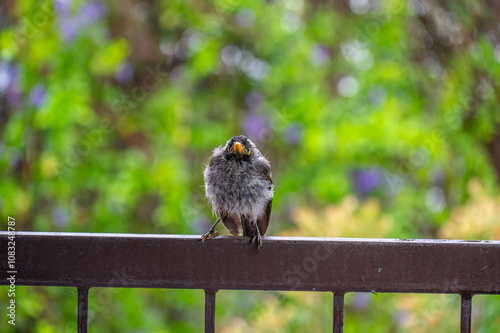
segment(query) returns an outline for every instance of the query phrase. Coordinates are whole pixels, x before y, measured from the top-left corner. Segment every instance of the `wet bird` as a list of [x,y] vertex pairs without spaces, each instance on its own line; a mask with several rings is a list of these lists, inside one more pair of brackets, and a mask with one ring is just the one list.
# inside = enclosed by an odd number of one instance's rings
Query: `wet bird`
[[256,243],[259,249],[262,245],[262,238],[267,232],[272,205],[273,193],[273,184],[270,163],[257,148],[253,142],[244,136],[233,136],[222,149],[221,147],[215,149],[209,164],[204,171],[204,176],[206,195],[211,206],[218,218],[208,232],[202,235],[201,240],[213,238],[219,235],[215,228],[220,221],[233,236],[241,235],[251,237],[252,243]]

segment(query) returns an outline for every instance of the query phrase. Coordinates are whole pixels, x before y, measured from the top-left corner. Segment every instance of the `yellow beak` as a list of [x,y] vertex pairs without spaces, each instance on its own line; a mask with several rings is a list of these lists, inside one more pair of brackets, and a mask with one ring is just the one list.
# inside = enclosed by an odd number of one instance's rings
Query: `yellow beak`
[[236,152],[240,154],[242,154],[243,150],[244,150],[242,146],[241,147],[241,143],[238,142],[234,144],[233,150],[236,154]]

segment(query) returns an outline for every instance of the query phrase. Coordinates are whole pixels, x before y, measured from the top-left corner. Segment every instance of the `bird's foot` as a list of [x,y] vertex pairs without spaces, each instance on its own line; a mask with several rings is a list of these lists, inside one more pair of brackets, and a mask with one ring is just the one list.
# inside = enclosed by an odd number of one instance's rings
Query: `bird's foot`
[[207,239],[211,239],[216,237],[220,235],[219,234],[218,231],[213,230],[209,230],[209,231],[201,236],[201,238],[202,242]]
[[262,237],[259,232],[258,234],[257,232],[257,234],[253,236],[251,241],[252,243],[256,243],[257,245],[257,249],[260,249],[262,246]]
[[201,240],[202,242],[206,239],[210,239],[219,236],[219,234],[215,229],[218,224],[221,220],[221,217],[219,217],[209,230],[209,231],[201,236]]

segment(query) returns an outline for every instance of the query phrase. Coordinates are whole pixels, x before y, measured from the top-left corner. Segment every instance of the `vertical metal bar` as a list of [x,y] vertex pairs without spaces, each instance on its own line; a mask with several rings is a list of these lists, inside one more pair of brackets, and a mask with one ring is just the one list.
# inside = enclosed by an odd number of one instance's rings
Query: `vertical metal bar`
[[334,297],[333,298],[334,302],[333,311],[333,333],[341,333],[343,332],[344,310],[344,293],[334,293]]
[[78,333],[87,333],[88,331],[88,292],[89,288],[83,287],[78,287],[78,324],[77,322],[78,328]]
[[216,295],[216,291],[209,290],[205,290],[205,333],[215,333],[215,313]]
[[471,323],[472,301],[472,295],[470,294],[462,294],[461,297],[461,326],[460,332],[463,333],[470,333],[471,331]]

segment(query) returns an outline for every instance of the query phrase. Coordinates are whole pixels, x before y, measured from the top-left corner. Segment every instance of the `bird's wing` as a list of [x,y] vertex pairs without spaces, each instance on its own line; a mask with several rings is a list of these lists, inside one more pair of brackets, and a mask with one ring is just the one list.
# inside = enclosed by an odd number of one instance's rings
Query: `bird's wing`
[[239,215],[228,215],[226,214],[222,219],[222,221],[221,221],[223,225],[233,236],[237,236],[243,233],[242,223],[241,219]]
[[[266,204],[264,210],[264,214],[260,216],[257,222],[261,234],[263,237],[266,233],[269,225],[269,221],[271,213],[272,207],[272,197]],[[273,184],[272,177],[271,167],[268,161],[264,158],[261,158],[258,164],[258,171],[263,174],[269,182],[269,186],[272,188]]]
[[261,235],[264,236],[266,233],[269,225],[269,221],[271,213],[272,207],[272,197],[267,203],[265,209],[265,213],[258,218],[257,224]]

